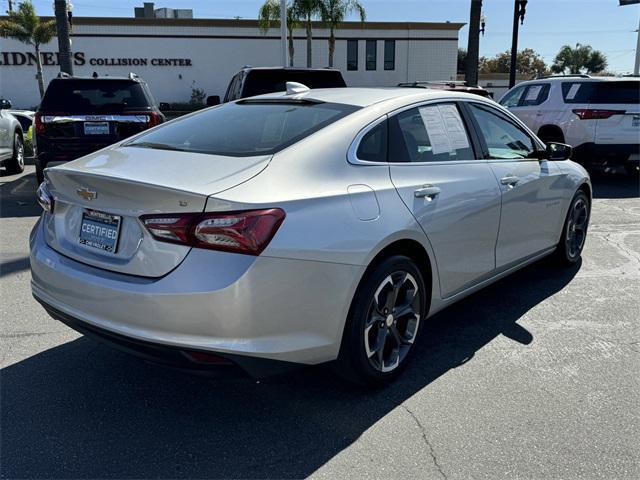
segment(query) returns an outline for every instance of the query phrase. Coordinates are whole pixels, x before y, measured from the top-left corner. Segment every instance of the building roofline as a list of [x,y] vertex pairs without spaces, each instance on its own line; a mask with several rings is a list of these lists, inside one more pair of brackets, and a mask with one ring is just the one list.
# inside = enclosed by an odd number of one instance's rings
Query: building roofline
[[[126,26],[169,26],[192,27],[231,27],[260,28],[259,21],[252,19],[206,19],[202,18],[192,19],[164,18],[104,17],[73,17],[74,25],[103,25]],[[466,23],[446,22],[414,22],[346,21],[340,25],[339,30],[396,30],[400,29],[409,30],[452,30],[459,31]],[[313,21],[311,26],[316,29],[327,28],[320,22]],[[272,22],[272,28],[279,28],[279,21]],[[40,17],[44,20],[49,20],[55,17]],[[7,17],[0,17],[1,20]]]

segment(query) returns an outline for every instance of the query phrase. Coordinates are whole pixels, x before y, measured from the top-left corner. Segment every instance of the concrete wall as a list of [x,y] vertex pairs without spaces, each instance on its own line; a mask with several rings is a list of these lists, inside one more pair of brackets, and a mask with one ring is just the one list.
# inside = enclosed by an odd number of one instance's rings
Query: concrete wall
[[[71,44],[76,57],[75,75],[121,75],[134,71],[148,82],[157,101],[188,101],[193,83],[210,95],[223,95],[231,76],[245,65],[260,66],[280,65],[279,29],[272,29],[263,34],[253,20],[214,20],[77,18]],[[368,22],[364,25],[351,22],[335,33],[337,37],[334,66],[341,70],[349,86],[391,86],[400,82],[418,80],[447,80],[455,78],[459,24],[389,23]],[[34,107],[39,101],[34,62],[17,65],[31,51],[29,46],[10,39],[0,39],[0,96],[10,99],[17,108]],[[313,32],[313,67],[325,67],[328,63],[328,32],[316,25]],[[46,83],[60,71],[55,61],[57,38],[41,48],[46,53],[44,72]],[[295,30],[294,66],[306,66],[306,38],[303,30]],[[377,68],[374,72],[365,70],[365,39],[377,39]],[[358,71],[346,71],[348,39],[359,39]],[[384,39],[396,39],[395,70],[384,71]],[[132,63],[144,58],[147,65],[98,65],[105,62],[117,63],[119,58]],[[176,59],[169,65],[158,65],[161,59]]]

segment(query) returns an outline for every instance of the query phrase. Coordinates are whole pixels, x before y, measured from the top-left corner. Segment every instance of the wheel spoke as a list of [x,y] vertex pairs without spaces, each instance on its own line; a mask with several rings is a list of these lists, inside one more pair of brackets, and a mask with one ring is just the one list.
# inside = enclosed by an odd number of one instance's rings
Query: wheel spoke
[[399,347],[408,344],[407,340],[401,335],[396,326],[397,325],[392,325],[390,328],[391,333],[398,346]]
[[416,316],[416,313],[411,303],[409,303],[402,306],[396,308],[394,315],[395,318],[398,319],[405,317],[407,315]]

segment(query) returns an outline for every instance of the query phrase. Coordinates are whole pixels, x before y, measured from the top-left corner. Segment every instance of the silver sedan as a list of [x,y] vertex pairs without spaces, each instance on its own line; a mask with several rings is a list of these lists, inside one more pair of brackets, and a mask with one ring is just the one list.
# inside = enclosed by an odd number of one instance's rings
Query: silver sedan
[[341,374],[364,384],[380,384],[394,379],[406,365],[428,317],[475,291],[549,254],[566,266],[578,261],[585,241],[591,206],[591,183],[585,170],[568,159],[572,148],[561,144],[543,144],[524,124],[493,101],[466,94],[418,89],[309,89],[292,84],[287,91],[224,104],[178,119],[75,161],[49,169],[37,195],[45,211],[31,234],[32,294],[53,317],[82,332],[153,361],[210,371],[239,368],[258,376],[294,365],[333,362]]

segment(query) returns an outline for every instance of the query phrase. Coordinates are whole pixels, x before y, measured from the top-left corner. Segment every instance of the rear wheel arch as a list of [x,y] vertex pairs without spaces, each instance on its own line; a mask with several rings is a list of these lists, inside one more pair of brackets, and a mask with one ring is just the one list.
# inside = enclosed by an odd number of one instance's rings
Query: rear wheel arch
[[584,182],[578,187],[577,191],[583,191],[587,196],[589,200],[589,206],[591,206],[592,200],[592,189],[590,185],[588,183]]
[[564,134],[562,130],[559,126],[551,124],[547,124],[540,127],[537,135],[543,142],[553,141],[563,143],[565,142]]

